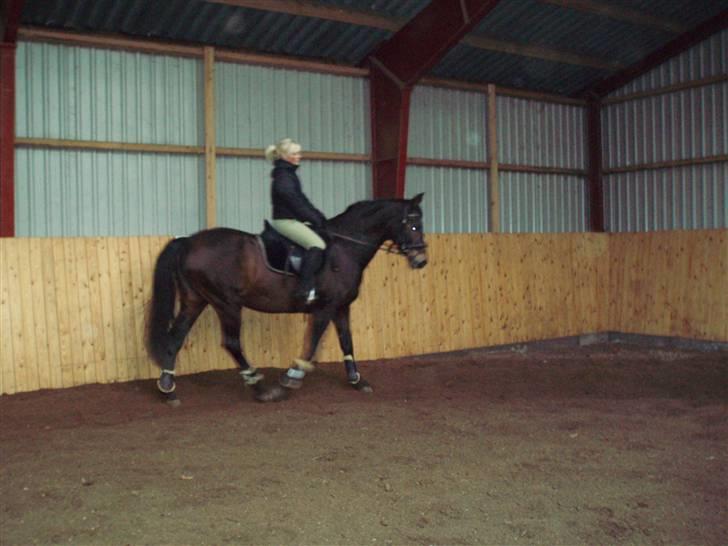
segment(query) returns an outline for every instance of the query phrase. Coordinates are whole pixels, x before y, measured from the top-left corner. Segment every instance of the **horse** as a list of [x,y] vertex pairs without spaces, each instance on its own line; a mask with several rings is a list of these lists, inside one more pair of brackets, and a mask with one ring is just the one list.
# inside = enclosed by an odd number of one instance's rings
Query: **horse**
[[[146,345],[150,357],[162,369],[156,386],[169,402],[178,403],[174,378],[176,357],[194,323],[208,304],[216,311],[222,330],[222,345],[238,365],[245,385],[253,389],[255,399],[262,402],[284,400],[294,390],[301,387],[306,373],[314,369],[312,362],[318,344],[330,321],[334,323],[343,357],[347,381],[355,390],[372,393],[372,387],[360,374],[355,360],[350,324],[350,305],[357,298],[365,269],[383,244],[390,240],[388,250],[404,256],[412,269],[420,269],[428,263],[420,205],[423,193],[411,199],[384,199],[360,201],[351,205],[342,213],[328,220],[325,235],[328,241],[324,262],[316,277],[317,300],[309,306],[293,296],[299,277],[270,269],[260,236],[233,229],[220,227],[203,230],[189,236],[172,239],[160,252],[153,272],[153,291],[147,318]],[[303,354],[279,378],[278,384],[268,388],[264,386],[262,374],[245,359],[240,339],[243,307],[269,313],[306,313],[311,315]]]

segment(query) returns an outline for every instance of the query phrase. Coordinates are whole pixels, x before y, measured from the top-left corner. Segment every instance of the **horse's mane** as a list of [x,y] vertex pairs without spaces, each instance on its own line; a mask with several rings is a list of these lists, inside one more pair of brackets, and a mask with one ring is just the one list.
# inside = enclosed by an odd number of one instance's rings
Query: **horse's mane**
[[350,205],[341,213],[331,218],[329,222],[334,224],[344,219],[350,220],[352,217],[361,218],[366,218],[380,211],[387,206],[405,202],[405,199],[376,199],[374,200],[365,200],[354,203]]

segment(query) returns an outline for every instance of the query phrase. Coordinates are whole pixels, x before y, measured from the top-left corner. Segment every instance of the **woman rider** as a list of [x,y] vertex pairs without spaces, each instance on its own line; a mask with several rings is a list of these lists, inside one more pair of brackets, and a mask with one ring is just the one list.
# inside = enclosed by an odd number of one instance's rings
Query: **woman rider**
[[302,158],[301,145],[286,137],[277,144],[268,146],[265,151],[265,158],[273,163],[271,193],[272,197],[273,217],[271,224],[276,231],[305,248],[306,252],[302,260],[299,285],[294,295],[309,304],[316,300],[315,277],[323,262],[326,245],[324,241],[314,230],[325,228],[326,218],[308,199],[302,191],[301,184],[296,172]]

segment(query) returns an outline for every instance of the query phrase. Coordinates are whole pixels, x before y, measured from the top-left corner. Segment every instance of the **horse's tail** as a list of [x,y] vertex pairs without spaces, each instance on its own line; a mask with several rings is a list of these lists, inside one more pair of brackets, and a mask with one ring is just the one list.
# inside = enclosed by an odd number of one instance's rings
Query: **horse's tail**
[[165,246],[157,259],[153,275],[153,289],[151,302],[148,312],[146,334],[146,347],[149,355],[157,365],[161,366],[167,354],[170,338],[170,324],[174,316],[174,311],[176,296],[176,279],[180,256],[187,247],[189,239],[185,237],[173,239]]

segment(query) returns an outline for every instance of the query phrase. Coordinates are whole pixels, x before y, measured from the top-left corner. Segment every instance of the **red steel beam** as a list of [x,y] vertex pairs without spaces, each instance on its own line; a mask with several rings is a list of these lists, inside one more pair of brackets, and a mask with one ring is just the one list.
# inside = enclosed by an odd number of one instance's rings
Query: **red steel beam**
[[589,220],[590,230],[594,232],[604,232],[604,211],[602,167],[601,124],[601,102],[597,99],[589,99],[587,106],[587,131],[588,153],[588,181],[589,209],[590,213]]
[[0,10],[0,42],[10,43],[13,44],[17,41],[17,37],[24,1],[25,0],[6,0],[4,9]]
[[17,36],[24,0],[8,0],[5,4],[0,19],[0,237],[11,237],[15,235],[14,174],[15,116],[15,64]]
[[0,43],[0,237],[14,237],[14,153],[15,117],[14,113],[15,103],[15,58],[16,48],[15,44]]
[[587,96],[603,97],[616,90],[671,58],[683,52],[714,34],[728,28],[728,8],[702,23],[692,30],[682,34],[659,49],[648,55],[640,61],[611,76],[604,79],[578,93],[577,96]]
[[427,73],[430,69],[498,4],[499,0],[434,0],[389,39],[378,47],[366,60],[370,69],[371,120],[372,132],[373,193],[375,198],[390,197],[403,197],[406,166],[410,96],[414,84]]

